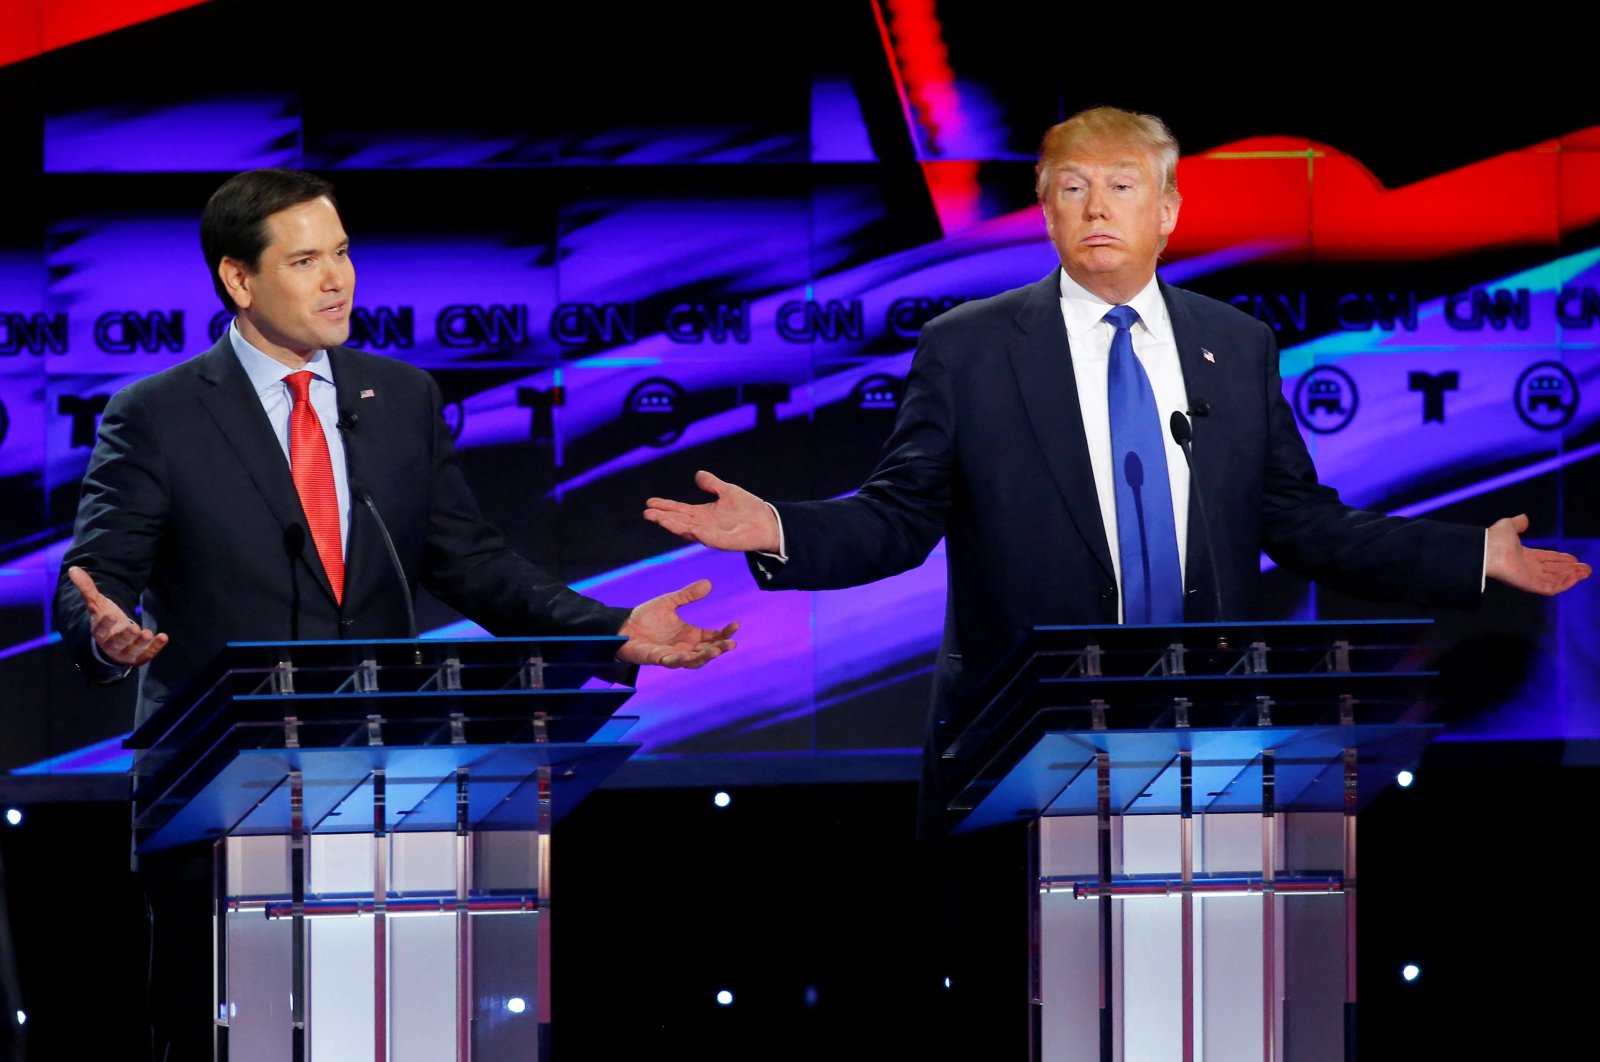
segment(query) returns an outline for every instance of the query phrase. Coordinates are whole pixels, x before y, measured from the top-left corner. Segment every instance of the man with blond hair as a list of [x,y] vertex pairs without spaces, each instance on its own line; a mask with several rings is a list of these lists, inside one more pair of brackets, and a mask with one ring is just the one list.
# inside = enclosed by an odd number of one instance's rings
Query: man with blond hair
[[[1035,284],[959,306],[923,327],[895,426],[875,472],[853,496],[828,501],[769,504],[703,471],[695,481],[716,500],[696,505],[651,498],[644,516],[682,537],[719,549],[747,551],[757,582],[767,589],[831,589],[869,582],[920,565],[942,536],[947,542],[948,598],[928,723],[922,808],[924,834],[937,836],[942,826],[936,750],[972,709],[972,695],[1008,649],[1034,625],[1236,620],[1258,616],[1259,551],[1325,584],[1362,596],[1466,607],[1478,601],[1487,577],[1536,593],[1559,593],[1590,573],[1573,556],[1522,547],[1523,516],[1484,529],[1354,511],[1319,482],[1283,392],[1272,330],[1228,305],[1165,284],[1156,277],[1156,263],[1180,216],[1176,141],[1159,118],[1096,107],[1053,127],[1044,138],[1037,169],[1037,197],[1062,267]],[[1008,914],[1017,883],[1003,870],[1023,849],[1004,834],[931,847],[926,913],[933,947],[954,991],[939,998],[941,1043],[955,1056],[1004,1057],[1009,1041],[993,1019],[1024,998],[1018,961],[1025,926]],[[1176,412],[1193,434],[1194,478],[1167,426]],[[1195,507],[1204,498],[1211,542]]]
[[[854,495],[837,500],[770,504],[703,471],[695,482],[716,499],[700,505],[650,498],[645,517],[688,540],[749,553],[753,574],[766,589],[833,589],[865,583],[915,567],[945,537],[949,580],[945,630],[934,681],[928,745],[968,709],[967,700],[1004,654],[1032,625],[1233,620],[1258,616],[1259,552],[1328,586],[1368,598],[1471,608],[1489,577],[1530,592],[1556,594],[1590,574],[1573,556],[1522,546],[1525,516],[1500,520],[1487,529],[1352,510],[1318,479],[1282,391],[1274,333],[1266,325],[1226,304],[1169,286],[1156,277],[1156,263],[1179,219],[1178,144],[1161,119],[1107,106],[1081,112],[1046,132],[1037,167],[1037,196],[1062,267],[1035,284],[958,306],[923,328],[897,420],[875,472]],[[1190,414],[1194,476],[1167,427],[1174,411]],[[1198,494],[1209,512],[1210,550],[1194,507]]]

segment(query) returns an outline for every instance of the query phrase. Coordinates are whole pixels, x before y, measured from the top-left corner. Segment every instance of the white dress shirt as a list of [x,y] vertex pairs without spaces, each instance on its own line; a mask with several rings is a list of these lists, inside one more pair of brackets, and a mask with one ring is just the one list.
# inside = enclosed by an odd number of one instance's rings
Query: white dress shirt
[[[340,519],[341,548],[348,557],[350,490],[342,436],[337,427],[340,418],[331,364],[326,350],[317,350],[303,367],[313,373],[309,396],[326,438],[335,482]],[[287,460],[290,456],[289,422],[293,406],[292,392],[284,381],[294,371],[252,346],[232,324],[229,331],[234,351],[254,388]]]
[[[1120,555],[1108,403],[1108,376],[1110,345],[1116,329],[1102,318],[1113,305],[1084,289],[1063,270],[1061,274],[1061,309],[1070,344],[1072,364],[1095,484],[1118,586],[1118,618],[1122,620]],[[1155,277],[1128,304],[1141,318],[1130,330],[1134,352],[1149,378],[1161,420],[1160,429],[1165,445],[1180,568],[1186,574],[1186,557],[1189,472],[1182,450],[1171,437],[1167,425],[1171,412],[1188,410],[1187,396],[1170,319]]]

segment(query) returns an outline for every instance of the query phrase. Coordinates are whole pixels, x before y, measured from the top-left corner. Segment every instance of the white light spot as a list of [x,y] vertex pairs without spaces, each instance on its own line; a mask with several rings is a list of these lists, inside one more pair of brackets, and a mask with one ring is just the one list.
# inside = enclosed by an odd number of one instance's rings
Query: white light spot
[[16,1011],[16,1022],[19,1026],[26,1024],[27,1016],[25,1012],[20,1009]]
[[728,792],[724,791],[718,791],[713,797],[713,802],[716,807],[723,808],[730,806],[732,798]]
[[18,808],[13,807],[7,809],[5,813],[5,821],[10,825],[14,827],[20,825],[23,819],[23,812]]
[[1415,964],[1406,964],[1402,969],[1402,976],[1406,982],[1413,982],[1418,979],[1421,973],[1420,967]]
[[1397,782],[1400,787],[1405,788],[1410,787],[1415,780],[1414,774],[1409,771],[1401,771],[1397,776]]
[[732,1004],[734,1000],[733,992],[724,989],[717,992],[716,996],[716,1000],[719,1005],[728,1006]]
[[947,976],[943,980],[943,986],[947,989],[951,988],[951,978]]
[[507,1010],[515,1014],[519,1014],[524,1013],[527,1008],[527,1004],[525,999],[521,997],[512,997],[507,1001],[506,1006]]

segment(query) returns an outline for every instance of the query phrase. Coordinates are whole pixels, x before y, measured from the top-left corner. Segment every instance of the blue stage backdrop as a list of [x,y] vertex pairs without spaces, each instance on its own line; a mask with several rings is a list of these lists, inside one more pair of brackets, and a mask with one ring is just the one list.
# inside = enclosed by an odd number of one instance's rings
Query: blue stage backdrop
[[[0,133],[9,208],[0,215],[0,672],[7,721],[0,770],[43,773],[120,769],[132,689],[87,689],[50,633],[50,598],[101,408],[116,388],[206,349],[226,326],[198,250],[197,219],[207,195],[231,172],[264,165],[312,168],[337,184],[359,278],[353,344],[426,367],[439,379],[466,469],[487,511],[519,548],[596,597],[623,605],[708,575],[718,588],[692,615],[708,624],[743,620],[740,650],[700,673],[646,672],[637,697],[638,780],[912,778],[945,595],[942,548],[919,569],[856,591],[777,595],[756,592],[740,558],[685,547],[639,518],[647,495],[692,496],[692,472],[706,467],[773,500],[843,495],[861,482],[889,430],[920,325],[951,306],[1039,279],[1055,265],[1032,194],[1032,151],[1044,127],[1084,106],[1108,102],[1163,114],[1184,144],[1181,221],[1166,255],[1165,279],[1237,304],[1278,331],[1285,387],[1323,474],[1354,505],[1475,522],[1527,511],[1534,541],[1600,559],[1600,97],[1578,83],[1581,53],[1537,40],[1541,76],[1487,85],[1469,56],[1417,55],[1379,76],[1367,46],[1333,32],[1295,41],[1170,32],[1140,49],[1135,79],[1089,63],[1069,17],[1022,4],[841,0],[796,9],[783,34],[755,24],[744,5],[695,5],[628,17],[589,5],[527,11],[337,4],[304,18],[213,0],[127,26],[33,26],[38,42],[0,55]],[[1434,638],[1458,737],[1600,738],[1600,601],[1588,586],[1553,603],[1491,590],[1478,613],[1440,613]],[[1324,594],[1262,560],[1272,617],[1414,614]],[[425,627],[458,636],[475,630],[435,602],[423,603]]]

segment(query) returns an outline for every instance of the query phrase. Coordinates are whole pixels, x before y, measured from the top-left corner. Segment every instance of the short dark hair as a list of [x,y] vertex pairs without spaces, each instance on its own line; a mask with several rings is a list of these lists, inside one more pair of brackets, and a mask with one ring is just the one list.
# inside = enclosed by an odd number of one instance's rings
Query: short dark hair
[[203,212],[200,229],[202,248],[215,290],[229,312],[236,313],[238,308],[222,283],[219,268],[223,258],[231,258],[256,271],[270,239],[266,223],[272,215],[305,202],[325,197],[338,210],[331,183],[312,174],[286,169],[273,168],[248,171],[232,176],[212,195]]

